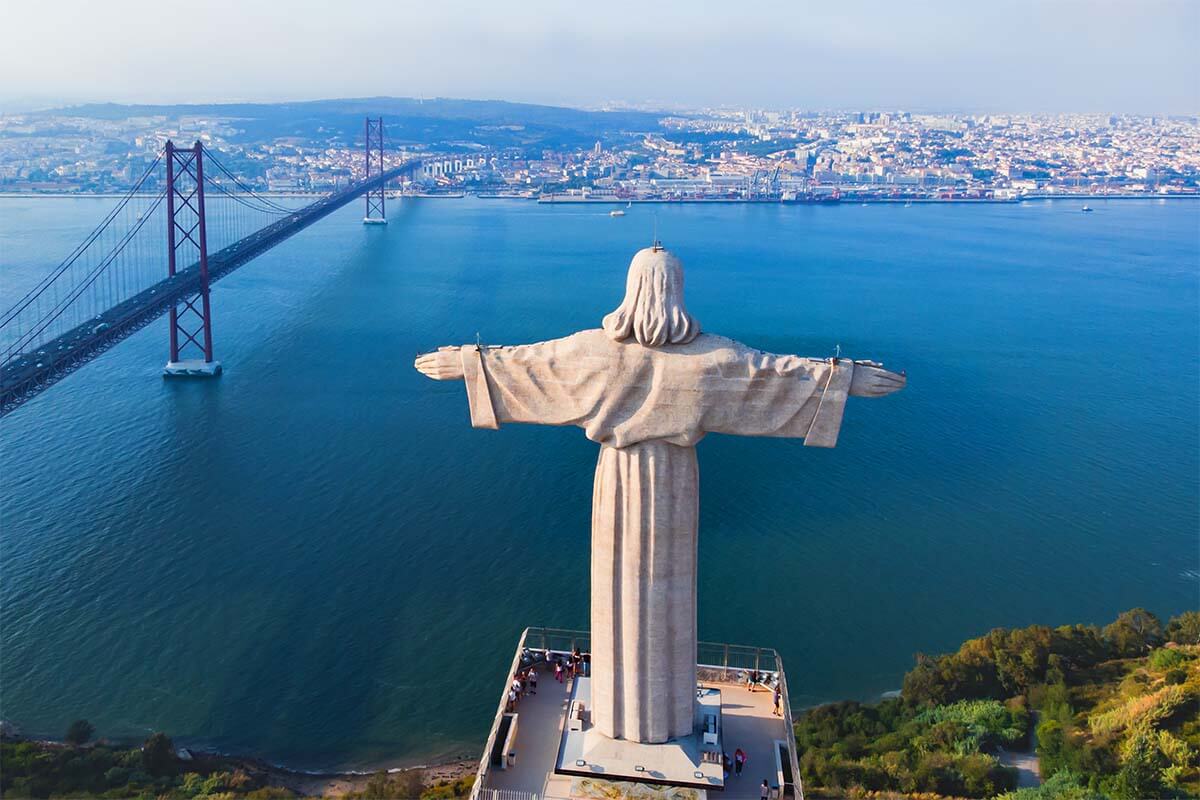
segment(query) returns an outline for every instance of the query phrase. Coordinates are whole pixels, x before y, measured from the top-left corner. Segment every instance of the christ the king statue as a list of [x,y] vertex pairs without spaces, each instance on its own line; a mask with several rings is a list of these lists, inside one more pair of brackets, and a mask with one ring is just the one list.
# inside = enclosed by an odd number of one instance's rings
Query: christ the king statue
[[435,380],[465,380],[472,426],[496,430],[502,422],[578,426],[601,447],[594,480],[591,539],[591,721],[602,735],[645,743],[657,743],[693,734],[696,691],[698,470],[695,446],[707,433],[802,438],[806,446],[835,446],[847,396],[878,397],[903,389],[907,378],[871,362],[768,354],[715,334],[702,334],[699,323],[685,310],[681,261],[657,244],[634,255],[629,270],[624,301],[595,328],[563,338],[529,345],[444,347],[416,358],[415,369]]

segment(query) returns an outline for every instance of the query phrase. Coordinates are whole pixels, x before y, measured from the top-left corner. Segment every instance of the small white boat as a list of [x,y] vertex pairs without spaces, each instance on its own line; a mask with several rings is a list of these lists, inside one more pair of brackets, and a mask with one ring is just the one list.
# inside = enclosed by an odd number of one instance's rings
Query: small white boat
[[1081,211],[1084,213],[1089,213],[1093,211],[1093,209],[1089,206],[1085,204],[1082,208]]
[[616,209],[609,212],[610,217],[620,217],[625,216],[625,211],[620,209]]

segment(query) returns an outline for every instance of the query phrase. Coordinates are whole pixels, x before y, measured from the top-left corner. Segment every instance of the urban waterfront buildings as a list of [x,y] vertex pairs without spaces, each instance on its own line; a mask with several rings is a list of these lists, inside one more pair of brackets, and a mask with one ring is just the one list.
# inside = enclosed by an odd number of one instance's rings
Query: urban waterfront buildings
[[[1193,117],[1144,117],[1109,115],[938,115],[903,112],[819,112],[700,109],[691,112],[644,116],[646,130],[610,130],[590,144],[511,144],[495,134],[520,132],[521,126],[467,125],[453,137],[389,135],[387,160],[393,164],[412,155],[437,156],[409,190],[471,192],[484,196],[524,197],[558,201],[711,200],[819,201],[838,198],[887,199],[1012,199],[1030,195],[1179,195],[1200,193],[1200,119]],[[302,135],[278,135],[240,118],[216,114],[104,115],[70,109],[0,117],[0,192],[86,192],[122,190],[135,182],[167,139],[200,140],[221,153],[240,178],[260,192],[327,192],[356,178],[363,169],[360,141],[333,124]]]

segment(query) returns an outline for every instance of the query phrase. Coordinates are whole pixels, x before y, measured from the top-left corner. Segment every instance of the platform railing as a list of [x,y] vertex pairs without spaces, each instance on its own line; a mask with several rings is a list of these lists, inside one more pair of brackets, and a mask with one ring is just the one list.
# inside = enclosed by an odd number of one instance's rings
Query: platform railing
[[[491,765],[490,755],[494,749],[500,723],[507,706],[507,691],[502,691],[496,714],[481,756],[471,794],[471,800],[508,800],[495,794],[497,790],[485,788],[485,784]],[[506,679],[505,687],[511,682],[521,663],[522,657],[526,650],[526,641],[531,629],[526,629],[522,634]]]

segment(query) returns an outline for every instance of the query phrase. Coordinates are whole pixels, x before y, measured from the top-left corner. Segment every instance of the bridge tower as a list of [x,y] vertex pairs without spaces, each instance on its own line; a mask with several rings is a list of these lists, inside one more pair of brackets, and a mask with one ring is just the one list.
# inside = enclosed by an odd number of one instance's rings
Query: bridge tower
[[169,310],[170,358],[164,369],[164,376],[213,376],[221,374],[221,364],[213,358],[209,276],[204,198],[203,149],[199,140],[190,148],[178,148],[169,139],[165,147],[168,250],[168,277],[173,278],[180,272],[190,272],[193,264],[198,271],[198,285],[195,293],[185,295]]
[[[383,125],[382,116],[374,120],[368,117],[364,119],[366,179],[374,175],[380,175],[384,172],[383,159]],[[363,221],[364,224],[387,224],[385,205],[384,185],[380,184],[379,188],[368,190],[365,195],[366,211]]]

